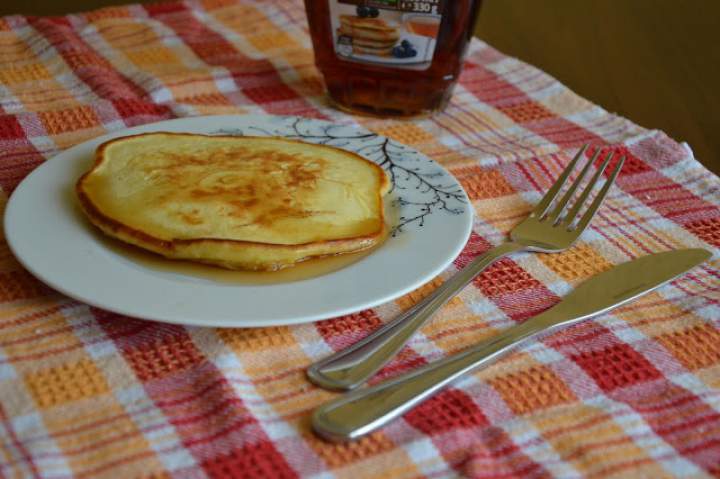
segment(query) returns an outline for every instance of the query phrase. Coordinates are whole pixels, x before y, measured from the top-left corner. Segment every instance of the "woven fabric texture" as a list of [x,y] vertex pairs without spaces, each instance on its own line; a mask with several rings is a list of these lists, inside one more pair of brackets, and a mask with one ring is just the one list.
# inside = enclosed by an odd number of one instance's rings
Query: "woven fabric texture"
[[[581,98],[544,73],[474,39],[457,89],[447,110],[430,118],[411,122],[349,116],[329,107],[314,61],[301,0],[190,0],[102,9],[84,14],[47,18],[15,16],[0,18],[0,205],[31,170],[64,149],[107,132],[165,119],[207,114],[271,113],[321,118],[345,124],[355,123],[421,150],[455,175],[468,192],[477,218],[466,249],[436,281],[389,304],[352,315],[300,326],[253,329],[188,328],[135,320],[78,303],[44,286],[19,265],[3,240],[0,244],[0,477],[247,477],[252,478],[329,477],[720,477],[720,260],[720,181],[695,160],[689,148],[658,131],[644,129]],[[529,212],[583,142],[624,152],[628,160],[615,188],[578,245],[562,254],[519,254],[496,263],[449,303],[381,375],[396,374],[459,350],[546,309],[584,279],[637,256],[684,247],[703,247],[715,252],[715,258],[663,288],[613,312],[534,341],[494,365],[465,378],[379,432],[352,444],[336,445],[319,440],[310,430],[309,413],[336,395],[309,384],[303,372],[309,364],[354,341],[413,304],[454,271],[503,239]]]

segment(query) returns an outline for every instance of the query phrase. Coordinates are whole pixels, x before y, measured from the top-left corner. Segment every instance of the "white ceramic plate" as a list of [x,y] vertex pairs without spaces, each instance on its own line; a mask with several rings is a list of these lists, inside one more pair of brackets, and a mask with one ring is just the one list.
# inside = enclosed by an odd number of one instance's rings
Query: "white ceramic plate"
[[[85,303],[133,317],[187,325],[222,327],[254,327],[303,323],[351,313],[389,301],[422,285],[443,270],[460,252],[470,233],[472,221],[472,208],[463,190],[454,178],[434,162],[416,151],[369,131],[316,120],[293,117],[244,115],[197,117],[159,122],[112,133],[73,147],[47,161],[26,177],[14,192],[7,206],[5,218],[6,237],[13,253],[30,272],[54,289]],[[78,177],[91,165],[95,147],[111,138],[154,131],[190,132],[208,134],[273,135],[331,145],[359,153],[381,165],[394,181],[388,200],[389,208],[396,208],[393,227],[396,234],[366,257],[337,271],[313,278],[278,284],[235,284],[154,268],[134,260],[108,244],[85,219],[75,203],[74,185]]]

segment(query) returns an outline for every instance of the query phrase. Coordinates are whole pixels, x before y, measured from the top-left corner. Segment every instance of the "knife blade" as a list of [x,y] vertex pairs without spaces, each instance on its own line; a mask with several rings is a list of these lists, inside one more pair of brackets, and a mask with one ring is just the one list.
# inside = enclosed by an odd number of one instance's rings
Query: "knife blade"
[[608,311],[635,299],[661,286],[710,258],[712,254],[704,249],[685,249],[648,255],[616,266],[587,280],[552,307],[520,324],[516,325],[485,341],[462,352],[367,388],[355,390],[321,406],[314,411],[311,424],[316,433],[329,440],[338,442],[357,439],[385,425],[433,395],[459,377],[494,360],[526,340],[537,335]]

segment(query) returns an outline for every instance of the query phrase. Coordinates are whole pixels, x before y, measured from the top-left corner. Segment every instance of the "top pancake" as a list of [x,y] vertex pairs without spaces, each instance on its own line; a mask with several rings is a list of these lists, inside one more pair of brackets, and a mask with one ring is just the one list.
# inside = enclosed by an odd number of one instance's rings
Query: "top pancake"
[[195,260],[237,269],[279,269],[311,257],[337,254],[364,249],[379,242],[385,230],[382,196],[388,189],[388,180],[382,168],[356,154],[335,148],[279,138],[233,137],[164,133],[151,133],[112,140],[98,147],[95,166],[79,179],[76,189],[83,209],[94,224],[110,235],[169,257]]

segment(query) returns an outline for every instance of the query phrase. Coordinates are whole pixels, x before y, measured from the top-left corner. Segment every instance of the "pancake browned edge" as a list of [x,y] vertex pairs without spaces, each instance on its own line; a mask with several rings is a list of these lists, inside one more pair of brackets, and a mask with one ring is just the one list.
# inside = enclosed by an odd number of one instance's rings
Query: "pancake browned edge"
[[307,259],[361,251],[373,247],[386,237],[386,228],[382,196],[388,192],[390,183],[383,169],[374,163],[352,152],[324,145],[308,144],[300,141],[281,138],[272,138],[276,141],[307,145],[313,149],[324,149],[341,152],[363,162],[374,170],[378,176],[377,201],[379,205],[379,228],[369,234],[335,239],[327,239],[295,244],[277,244],[262,242],[208,237],[163,239],[119,221],[102,211],[94,202],[86,190],[86,181],[106,161],[105,152],[116,142],[152,135],[167,135],[218,139],[224,138],[240,141],[258,139],[268,139],[268,137],[240,137],[157,132],[117,138],[101,144],[97,149],[94,165],[79,178],[76,184],[76,193],[81,207],[91,222],[106,234],[131,244],[172,259],[179,259],[210,264],[231,269],[273,271],[294,265]]

